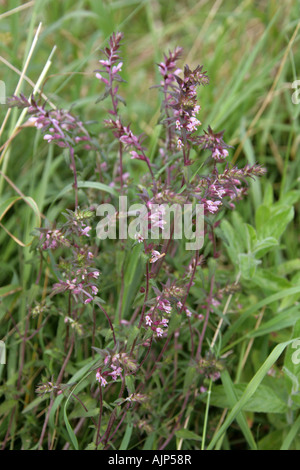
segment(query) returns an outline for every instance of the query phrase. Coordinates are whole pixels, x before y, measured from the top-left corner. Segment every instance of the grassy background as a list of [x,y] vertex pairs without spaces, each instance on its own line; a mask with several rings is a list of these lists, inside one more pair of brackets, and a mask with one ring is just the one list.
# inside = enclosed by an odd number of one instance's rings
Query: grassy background
[[[84,120],[97,121],[90,127],[104,140],[99,124],[106,115],[106,103],[95,103],[103,88],[94,76],[102,48],[112,31],[123,31],[125,36],[123,43],[124,77],[128,83],[121,91],[128,105],[122,111],[136,132],[145,132],[150,153],[154,154],[159,141],[159,133],[154,127],[159,115],[159,102],[156,89],[150,89],[158,80],[156,63],[160,62],[164,53],[176,46],[184,47],[183,61],[192,67],[202,63],[210,79],[210,86],[201,89],[200,116],[204,129],[210,124],[215,131],[225,130],[225,141],[232,145],[232,161],[240,165],[259,163],[268,169],[267,177],[251,184],[249,195],[237,208],[244,222],[254,224],[256,211],[263,201],[280,200],[292,190],[298,190],[300,173],[299,156],[299,105],[293,104],[291,83],[299,77],[299,4],[296,0],[226,1],[153,0],[139,1],[130,0],[102,1],[98,0],[68,1],[38,0],[26,3],[12,0],[1,0],[0,5],[0,79],[5,82],[8,96],[14,93],[37,27],[42,21],[42,28],[19,91],[31,95],[32,87],[28,80],[36,83],[54,47],[51,66],[43,83],[43,91],[49,100],[59,107],[74,106],[74,112]],[[53,199],[72,179],[62,153],[49,146],[30,128],[14,137],[8,149],[0,151],[0,185],[1,223],[20,240],[27,243],[37,222],[35,213],[21,201],[17,201],[7,214],[2,216],[6,200],[18,194],[5,177],[6,175],[23,194],[31,197],[38,207],[50,220],[54,220],[66,205],[62,200],[52,205]],[[0,294],[3,300],[0,304],[1,337],[14,338],[13,325],[6,312],[14,312],[15,321],[22,327],[34,277],[29,247],[22,248],[1,228],[0,233]],[[273,270],[265,284],[266,294],[271,295],[299,284],[299,225],[298,192],[289,200],[295,208],[295,217],[281,238],[282,248],[263,259],[263,268]],[[266,357],[268,343],[287,340],[291,332],[290,324],[286,330],[284,324],[275,337],[270,329],[255,342],[242,380],[248,381]],[[11,341],[5,381],[13,389],[17,381],[20,349],[19,341]],[[264,441],[260,445],[267,448],[277,435],[281,443],[286,435],[274,418],[270,418]],[[1,131],[0,148],[12,135],[21,111],[13,110]],[[24,405],[31,401],[35,377],[29,373]],[[253,284],[249,302],[249,307],[261,298],[259,282]],[[140,166],[128,160],[124,163],[133,170],[137,182],[141,174]],[[92,168],[85,158],[81,178],[91,175]],[[0,124],[4,120],[7,110],[5,106],[0,106]],[[5,408],[2,419],[6,427],[9,409]],[[248,345],[245,341],[238,352],[242,355]],[[32,350],[32,364],[37,360]],[[231,447],[226,438],[223,446]]]

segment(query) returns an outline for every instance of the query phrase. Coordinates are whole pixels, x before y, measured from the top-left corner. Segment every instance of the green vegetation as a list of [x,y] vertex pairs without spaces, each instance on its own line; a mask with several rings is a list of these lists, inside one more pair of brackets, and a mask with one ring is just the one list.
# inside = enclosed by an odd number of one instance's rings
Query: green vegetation
[[[116,200],[121,184],[116,182],[118,149],[103,121],[108,118],[109,98],[99,101],[105,87],[94,75],[111,34],[120,31],[124,33],[121,50],[123,65],[120,92],[127,105],[119,104],[120,115],[136,135],[145,134],[144,142],[157,181],[166,169],[157,165],[159,150],[164,140],[163,127],[158,124],[163,96],[154,86],[162,80],[157,65],[168,51],[183,47],[179,67],[203,65],[211,83],[199,90],[201,130],[211,126],[216,133],[225,130],[224,141],[230,145],[228,161],[239,167],[262,165],[268,173],[249,181],[248,193],[232,211],[229,207],[215,216],[214,240],[206,238],[201,254],[204,260],[195,272],[191,286],[181,272],[191,266],[191,255],[180,245],[175,255],[166,255],[166,263],[155,279],[149,279],[148,259],[140,244],[99,242],[93,232],[95,269],[99,269],[98,296],[94,303],[77,305],[66,292],[51,296],[53,285],[61,280],[59,269],[64,261],[64,251],[39,251],[36,228],[66,223],[63,213],[74,210],[74,181],[68,149],[47,143],[24,110],[0,104],[0,339],[6,344],[6,364],[0,365],[0,441],[4,449],[151,449],[300,450],[300,307],[299,203],[300,199],[300,130],[296,80],[300,64],[299,42],[300,38],[299,6],[296,0],[279,1],[135,0],[22,1],[8,0],[0,2],[0,78],[5,84],[7,97],[15,95],[42,97],[49,109],[69,109],[84,122],[96,147],[75,154],[80,210]],[[187,304],[194,314],[206,316],[206,299],[212,300],[210,289],[223,295],[206,320],[184,321],[173,305],[167,337],[153,341],[147,329],[140,329],[139,316],[165,282],[165,271],[173,279],[186,280]],[[103,363],[102,354],[115,354],[125,344],[127,375],[107,388],[99,385],[94,376]],[[128,192],[133,202],[138,190],[145,186],[146,163],[133,160],[124,152],[123,169],[130,174]],[[186,185],[208,171],[203,159],[184,172]],[[130,352],[143,341],[146,345],[131,362]],[[203,354],[192,354],[200,340]],[[91,225],[94,231],[99,219],[93,215]],[[138,322],[125,329],[135,314]]]

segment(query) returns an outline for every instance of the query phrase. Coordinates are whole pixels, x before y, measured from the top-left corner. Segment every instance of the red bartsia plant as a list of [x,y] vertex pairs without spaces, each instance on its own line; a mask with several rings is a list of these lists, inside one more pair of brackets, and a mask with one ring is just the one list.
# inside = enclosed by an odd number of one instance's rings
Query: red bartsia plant
[[[108,46],[102,51],[104,57],[99,60],[101,68],[95,71],[95,75],[105,89],[98,102],[110,99],[109,119],[105,119],[102,127],[108,128],[117,144],[117,151],[113,170],[110,166],[112,158],[104,160],[100,166],[105,169],[101,182],[136,201],[138,197],[145,206],[146,233],[137,233],[135,241],[128,241],[129,251],[124,240],[114,242],[122,260],[135,246],[140,248],[139,265],[144,271],[140,284],[131,281],[131,308],[124,309],[124,265],[117,273],[121,288],[110,295],[102,291],[101,285],[105,280],[102,271],[109,277],[113,262],[102,256],[105,252],[95,235],[95,205],[92,201],[88,207],[81,208],[79,204],[86,204],[86,198],[80,202],[74,154],[78,144],[83,144],[85,149],[93,149],[91,137],[81,120],[64,110],[46,110],[46,104],[41,105],[32,97],[29,101],[24,95],[11,97],[10,105],[26,108],[31,120],[47,142],[69,150],[74,180],[75,206],[64,213],[65,221],[40,229],[35,247],[41,255],[41,264],[58,259],[50,294],[52,308],[56,301],[58,314],[64,316],[66,330],[65,347],[66,356],[54,387],[49,380],[37,390],[54,392],[39,441],[43,444],[50,413],[55,397],[55,390],[62,390],[61,381],[75,349],[75,334],[84,337],[85,346],[94,357],[95,351],[100,358],[91,368],[92,378],[90,394],[100,402],[98,423],[93,420],[95,426],[94,439],[96,446],[109,447],[126,420],[127,413],[132,410],[135,421],[138,404],[147,400],[147,384],[169,348],[180,348],[181,337],[189,353],[203,387],[206,378],[218,380],[220,366],[212,350],[203,351],[206,347],[205,338],[209,331],[209,319],[226,299],[226,287],[217,276],[217,271],[202,282],[195,299],[195,286],[200,284],[199,272],[220,254],[216,230],[226,210],[234,210],[236,203],[247,194],[247,180],[264,174],[266,170],[259,165],[238,168],[229,164],[230,146],[224,142],[224,131],[216,132],[210,127],[202,132],[199,117],[201,107],[198,101],[198,88],[208,85],[209,79],[202,65],[192,69],[186,64],[182,71],[178,64],[184,54],[181,48],[170,51],[158,65],[161,79],[157,86],[162,95],[160,124],[164,129],[160,136],[157,153],[150,159],[145,136],[133,133],[138,124],[126,123],[120,111],[120,103],[125,101],[119,94],[119,85],[123,83],[120,51],[123,33],[116,33],[110,38]],[[169,239],[163,236],[165,228],[164,207],[174,204],[180,206],[203,204],[206,223],[204,237],[210,248],[201,253],[198,249],[183,256],[183,264],[175,262],[181,241],[173,239],[174,225],[172,221]],[[141,163],[147,171],[140,179],[136,188],[133,183],[127,184],[131,159]],[[165,448],[180,425],[184,407],[176,412],[177,420],[169,436],[160,439],[160,448]],[[113,406],[123,406],[119,413],[113,411],[109,417],[104,412],[104,399],[108,403],[111,391]],[[100,310],[109,326],[106,336],[101,335],[102,323],[96,313]],[[201,162],[203,174],[193,171],[191,176],[189,169],[195,163]],[[173,363],[174,389],[171,393],[176,394],[177,361]],[[185,407],[192,396],[188,390],[183,400]],[[120,223],[121,214],[118,210],[116,223]],[[153,230],[158,234],[158,238],[152,239]],[[105,156],[108,152],[104,146],[101,154]],[[106,202],[113,202],[113,196],[108,196]],[[192,225],[196,221],[193,212]],[[107,270],[104,262],[110,262]],[[73,328],[71,339],[69,332]]]

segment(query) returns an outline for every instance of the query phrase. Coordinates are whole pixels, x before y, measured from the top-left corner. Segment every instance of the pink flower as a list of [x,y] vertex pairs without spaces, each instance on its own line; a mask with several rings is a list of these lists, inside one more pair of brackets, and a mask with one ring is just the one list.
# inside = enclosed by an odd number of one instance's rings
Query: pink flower
[[46,139],[49,144],[54,138],[53,136],[49,134],[45,134],[43,138],[45,141]]
[[178,139],[177,142],[177,147],[180,151],[183,146],[184,146],[181,139]]
[[228,151],[225,149],[221,149],[215,148],[212,154],[212,156],[214,159],[219,161],[227,157],[228,155]]
[[[136,159],[140,160],[145,161],[145,157],[141,154],[139,154],[135,151],[134,150],[130,152],[131,158],[132,159]],[[119,139],[125,143],[128,143],[126,139],[125,141],[122,137]]]
[[96,295],[98,292],[98,288],[96,286],[92,285],[91,288],[94,295]]
[[198,126],[201,125],[201,122],[197,119],[195,117],[191,117],[187,125],[187,129],[189,132],[193,132],[193,131],[197,130]]
[[117,66],[113,66],[112,70],[112,74],[116,74],[120,71],[121,71],[123,63],[121,61]]
[[122,372],[122,368],[120,367],[118,367],[113,364],[112,363],[111,368],[114,370],[111,372],[107,374],[111,376],[112,376],[113,380],[117,380],[117,377],[120,376],[121,376]]
[[209,212],[213,213],[217,212],[218,208],[218,206],[222,205],[222,203],[221,201],[217,201],[207,200],[205,204],[206,204],[206,207]]
[[165,253],[161,254],[157,251],[156,250],[152,250],[152,256],[150,260],[150,263],[154,263],[155,262],[159,259],[165,256]]
[[90,275],[90,276],[96,279],[98,278],[100,273],[98,272],[100,271],[94,271],[88,275]]
[[156,331],[158,337],[161,337],[163,334],[163,330],[161,328],[157,328]]
[[145,240],[144,239],[140,233],[136,233],[138,234],[135,234],[135,239],[139,242],[137,243],[141,243]]
[[89,237],[89,234],[88,233],[91,229],[91,227],[89,226],[85,227],[81,232],[81,236],[85,236]]
[[172,310],[172,308],[170,302],[167,300],[166,300],[162,299],[164,300],[159,300],[158,305],[158,309],[165,312],[166,313],[170,314]]
[[101,385],[101,386],[105,387],[107,384],[107,382],[105,378],[101,375],[99,369],[96,374],[96,379]]

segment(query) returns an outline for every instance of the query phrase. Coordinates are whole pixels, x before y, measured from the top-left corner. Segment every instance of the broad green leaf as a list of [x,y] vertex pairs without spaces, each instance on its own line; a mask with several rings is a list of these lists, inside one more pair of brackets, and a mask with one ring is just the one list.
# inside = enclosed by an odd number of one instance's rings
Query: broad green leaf
[[261,288],[264,292],[271,291],[278,292],[285,289],[292,287],[292,285],[287,279],[282,277],[275,274],[269,269],[261,269],[257,271],[254,279],[252,279],[252,282]]
[[266,253],[279,244],[275,237],[268,237],[262,240],[257,240],[257,241],[253,247],[253,253],[255,254],[256,258],[260,258],[264,256]]
[[257,235],[258,239],[263,240],[269,237],[274,237],[275,239],[279,239],[285,230],[287,226],[294,216],[294,210],[292,206],[280,204],[278,204],[271,207],[261,206],[257,209],[256,214],[256,221]]
[[[300,339],[295,339],[288,347],[286,351],[284,365],[283,369],[285,374],[285,379],[288,391],[293,402],[300,405]],[[300,338],[300,320],[298,320],[295,325],[293,331],[293,338]]]
[[227,220],[223,220],[221,224],[221,229],[225,238],[227,242],[226,248],[228,252],[228,254],[232,262],[236,265],[237,263],[237,258],[238,254],[245,252],[244,248],[236,234],[232,226]]
[[261,439],[258,443],[258,450],[277,450],[279,449],[282,442],[283,430],[279,429],[274,431],[270,432]]
[[135,393],[135,389],[134,380],[132,376],[128,375],[126,375],[125,380],[126,385],[129,395]]
[[224,422],[221,426],[219,430],[216,432],[207,448],[208,450],[212,450],[223,434],[228,428],[233,421],[241,410],[245,408],[250,399],[254,394],[258,388],[264,378],[270,369],[280,356],[284,350],[292,341],[286,341],[288,342],[281,343],[276,346],[265,361],[258,371],[250,381],[246,387],[240,398],[229,413]]
[[[258,236],[262,239],[267,238],[267,236],[259,235],[262,233],[265,223],[270,219],[271,215],[271,208],[268,206],[262,205],[256,210],[255,217],[255,223]],[[272,235],[273,234],[269,235],[272,236]]]
[[269,182],[267,182],[267,183],[264,190],[263,205],[267,206],[271,206],[273,204],[274,198],[273,187],[271,183]]
[[298,305],[293,307],[285,310],[281,312],[274,315],[271,319],[267,321],[262,323],[257,329],[249,333],[247,337],[257,337],[261,336],[293,326],[299,317],[300,309]]
[[[234,406],[238,399],[238,396],[235,389],[235,385],[233,383],[227,370],[221,371],[221,378],[227,398],[229,402],[231,408]],[[238,416],[237,414],[236,420],[247,441],[250,448],[256,450],[256,444],[253,437],[247,421],[242,410]]]
[[[260,385],[253,393],[247,402],[242,408],[242,410],[250,412],[267,413],[285,413],[288,409],[287,404],[274,392],[272,388],[266,385]],[[231,401],[226,394],[225,389],[223,385],[219,385],[212,388],[211,401],[210,400],[211,405],[222,408],[232,408]],[[235,394],[237,403],[241,399],[247,387],[247,383],[233,384],[233,391]]]
[[300,260],[299,258],[295,258],[297,259],[290,260],[283,263],[278,266],[277,265],[277,270],[278,274],[283,276],[291,273],[295,271],[300,271]]
[[260,263],[260,261],[255,259],[253,255],[250,253],[248,254],[239,254],[238,257],[239,265],[239,269],[243,278],[247,280],[249,280],[253,278],[256,272],[256,268]]
[[285,289],[263,299],[248,309],[230,326],[226,332],[223,337],[223,345],[227,344],[229,340],[235,332],[239,331],[239,330],[242,325],[246,320],[248,318],[254,313],[258,312],[261,308],[274,302],[296,294],[300,293],[300,286],[299,286],[288,289]]
[[[122,318],[126,318],[128,312],[132,306],[133,300],[136,294],[142,276],[144,271],[144,262],[141,256],[142,249],[141,244],[135,245],[127,256],[129,260],[125,269],[124,276],[124,287],[122,299]],[[117,311],[119,311],[119,303],[121,300],[121,296],[119,296]]]
[[300,199],[300,191],[298,190],[291,190],[281,196],[280,201],[281,204],[292,205],[296,204]]

